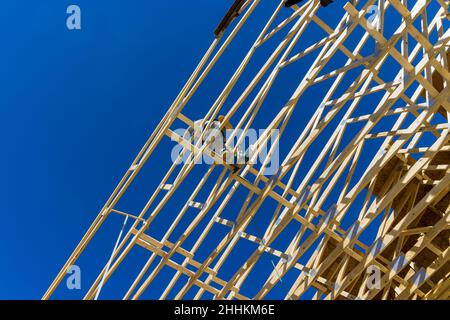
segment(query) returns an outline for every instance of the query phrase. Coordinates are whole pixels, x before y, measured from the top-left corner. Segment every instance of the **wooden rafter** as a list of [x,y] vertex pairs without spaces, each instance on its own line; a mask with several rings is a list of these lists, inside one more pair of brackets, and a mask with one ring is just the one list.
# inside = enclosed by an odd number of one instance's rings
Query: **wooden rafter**
[[[197,67],[116,188],[83,238],[43,297],[49,299],[66,274],[112,213],[130,218],[134,221],[84,297],[93,300],[133,249],[139,247],[149,251],[150,256],[139,268],[139,272],[123,297],[127,299],[139,299],[156,279],[161,279],[163,269],[169,268],[173,273],[155,298],[202,298],[207,294],[216,299],[265,299],[278,286],[283,287],[286,299],[300,299],[312,290],[313,299],[448,299],[450,206],[450,102],[449,81],[450,33],[447,1],[435,0],[413,1],[386,0],[353,1],[343,4],[341,20],[335,24],[322,19],[319,0],[305,1],[288,13],[283,1],[277,1],[271,13],[228,82],[202,118],[203,136],[213,121],[224,114],[218,129],[234,124],[227,146],[236,138],[241,141],[245,138],[239,130],[260,127],[260,116],[266,113],[269,93],[279,89],[275,84],[282,74],[304,61],[311,61],[287,101],[271,109],[273,117],[265,123],[253,160],[260,156],[261,163],[247,162],[238,170],[230,164],[219,164],[222,158],[212,150],[210,145],[188,140],[176,131],[179,126],[192,127],[197,120],[190,117],[190,101],[234,39],[263,0],[236,1],[216,31],[216,37]],[[157,157],[161,145],[174,142],[184,147],[177,160],[186,159],[180,164],[174,161],[162,179],[156,183],[144,206],[137,215],[120,209],[121,200],[143,167]],[[152,233],[152,228],[175,200],[186,187],[189,191],[172,222],[160,238]],[[280,169],[272,176],[263,175],[275,150],[272,133],[275,128],[279,131],[274,140],[289,152],[280,159]],[[268,50],[268,58],[245,85],[238,86],[256,53]],[[225,267],[234,254],[241,252],[243,241],[254,250],[249,254],[224,274]],[[368,269],[372,265],[380,269],[381,283],[375,289],[367,287]],[[194,169],[203,154],[215,161],[200,174]],[[310,117],[301,127],[295,126],[299,110],[312,110]],[[375,26],[366,17],[373,5],[378,7],[378,21]],[[391,22],[394,30],[390,32],[385,16],[392,13],[401,18]],[[314,102],[303,98],[316,88],[322,88]],[[218,227],[225,233],[211,243],[210,237]],[[255,274],[264,281],[256,287],[250,281]],[[180,235],[176,231],[183,221],[188,221]],[[263,149],[270,143],[269,151],[263,155]],[[377,237],[367,237],[368,230]]]

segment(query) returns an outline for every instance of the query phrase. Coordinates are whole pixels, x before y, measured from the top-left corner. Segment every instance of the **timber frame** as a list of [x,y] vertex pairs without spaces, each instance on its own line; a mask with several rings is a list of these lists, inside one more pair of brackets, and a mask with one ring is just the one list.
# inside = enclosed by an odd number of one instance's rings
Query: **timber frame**
[[[133,223],[126,225],[112,253],[85,295],[85,299],[97,299],[106,282],[113,281],[116,272],[136,248],[147,250],[150,257],[138,267],[134,280],[120,298],[139,299],[152,288],[149,297],[164,299],[262,299],[281,296],[287,299],[448,299],[450,292],[450,184],[449,1],[439,0],[406,1],[400,0],[337,1],[326,9],[321,9],[318,0],[305,1],[289,10],[284,7],[284,0],[248,0],[239,4],[240,13],[228,30],[220,30],[193,73],[43,297],[49,299],[90,242],[109,218],[121,216]],[[255,40],[223,89],[202,117],[206,122],[223,113],[226,121],[234,124],[234,130],[261,127],[261,114],[274,114],[258,141],[260,146],[267,146],[274,128],[279,130],[278,142],[285,150],[277,175],[265,176],[264,171],[275,149],[273,144],[261,165],[248,164],[236,173],[229,165],[195,165],[199,155],[205,153],[214,158],[207,146],[194,145],[178,134],[176,128],[191,126],[196,119],[190,116],[189,103],[253,14],[263,15],[256,9],[264,2],[272,2],[274,9],[261,30],[254,30]],[[144,167],[159,168],[160,147],[175,142],[196,151],[183,164],[169,163],[161,180],[153,184],[153,190],[138,213],[130,213],[120,202]],[[281,75],[302,62],[308,67],[297,73],[298,81],[286,101],[265,103],[278,88],[276,81]],[[269,50],[268,58],[249,81],[244,75],[256,53]],[[320,18],[320,11],[330,9],[343,14],[335,24]],[[366,286],[371,274],[366,271],[376,267],[382,280],[376,287]],[[174,217],[162,235],[153,228],[161,217]],[[375,25],[368,17],[374,7],[378,10]],[[308,115],[303,125],[299,110]],[[318,30],[312,43],[310,29]],[[315,99],[306,98],[313,89]],[[180,200],[190,190],[188,197]],[[176,204],[180,207],[173,213]]]

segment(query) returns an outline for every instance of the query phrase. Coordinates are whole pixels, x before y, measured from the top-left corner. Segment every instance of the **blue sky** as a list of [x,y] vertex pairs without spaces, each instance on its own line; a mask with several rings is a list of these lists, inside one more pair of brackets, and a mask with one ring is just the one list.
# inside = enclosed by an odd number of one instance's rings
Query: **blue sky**
[[[2,145],[0,195],[2,226],[0,237],[0,299],[37,299],[41,297],[100,209],[186,80],[213,39],[213,31],[231,2],[227,0],[164,1],[142,0],[71,0],[24,1],[9,0],[0,2],[0,24],[2,41],[0,47],[0,134]],[[248,44],[256,36],[249,27],[237,41],[238,45],[225,57],[206,87],[193,101],[196,106],[190,116],[194,117],[206,111],[233,71],[228,65],[239,62],[246,51],[239,48],[239,44]],[[121,221],[115,217],[110,225],[105,226],[107,232],[86,251],[88,258],[81,259],[84,290],[90,284],[110,253]],[[132,278],[133,263],[147,254],[142,250],[131,256],[121,273],[123,279],[106,288],[103,298],[117,298]],[[71,4],[79,5],[82,11],[82,30],[70,31],[66,28],[66,8]],[[264,120],[270,121],[280,105],[289,97],[291,91],[268,97],[269,104],[276,106],[267,112]],[[164,171],[162,167],[144,172],[144,186],[151,187]],[[301,77],[294,73],[281,79],[278,85],[295,87]],[[60,288],[54,295],[58,298],[80,298],[82,293]],[[140,205],[135,194],[125,201],[135,213]],[[249,23],[256,29],[263,21],[253,20]],[[310,110],[305,109],[301,118],[307,120]],[[325,15],[332,19],[339,18],[329,11]],[[304,70],[309,65],[305,62],[296,71]],[[267,58],[263,55],[255,58],[258,63]],[[314,89],[306,100],[314,101]]]
[[[127,1],[85,0],[68,1],[62,0],[30,1],[9,0],[0,2],[0,24],[1,30],[0,71],[0,134],[3,150],[0,164],[3,169],[0,192],[2,218],[0,238],[0,299],[34,299],[40,298],[103,204],[157,123],[161,118],[212,39],[212,32],[226,9],[229,1],[215,0],[213,6],[206,0],[172,2],[140,0]],[[82,11],[82,31],[69,31],[66,27],[66,8],[71,4],[78,4]],[[77,297],[76,293],[69,292],[69,297]]]

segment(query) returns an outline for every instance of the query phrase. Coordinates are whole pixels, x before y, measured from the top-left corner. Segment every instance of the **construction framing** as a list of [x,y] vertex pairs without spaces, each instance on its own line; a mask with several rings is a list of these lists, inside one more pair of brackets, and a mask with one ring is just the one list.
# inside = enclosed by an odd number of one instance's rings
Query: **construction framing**
[[[105,222],[112,216],[124,216],[124,226],[112,254],[85,295],[85,299],[98,299],[103,287],[113,276],[132,251],[138,248],[148,250],[149,258],[137,267],[136,278],[119,298],[134,299],[149,297],[164,299],[262,299],[266,298],[307,299],[448,299],[450,292],[450,169],[449,28],[448,0],[420,1],[394,0],[335,2],[331,7],[321,8],[318,0],[304,1],[288,10],[280,0],[248,0],[239,7],[240,14],[225,32],[216,31],[216,37],[195,70],[43,297],[48,300]],[[194,144],[177,133],[177,128],[193,126],[196,119],[189,115],[190,102],[253,15],[266,22],[261,30],[253,30],[255,40],[223,89],[202,117],[205,124],[225,114],[225,122],[233,123],[236,136],[243,129],[264,127],[265,131],[258,139],[258,150],[271,145],[261,164],[248,163],[238,172],[226,164],[197,165],[197,159],[204,154],[217,158],[208,145]],[[189,156],[182,164],[172,163],[137,214],[121,207],[121,200],[145,166],[158,168],[161,146],[177,143],[185,147],[179,157]],[[300,80],[290,92],[290,98],[275,105],[271,94],[280,90],[277,81],[290,68]],[[278,145],[286,151],[276,175],[263,175]],[[160,218],[174,217],[161,237],[151,229]],[[254,71],[253,59],[261,50],[269,56],[249,80],[247,72]],[[329,8],[339,12],[340,20],[332,24],[319,16]],[[264,2],[273,4],[273,12],[267,17],[257,8]],[[374,287],[366,284],[374,279],[370,270],[378,270],[380,281]],[[304,71],[296,71],[299,64],[308,66]],[[148,290],[156,282],[161,290]],[[175,215],[168,214],[180,203]],[[276,128],[279,136],[271,136]]]

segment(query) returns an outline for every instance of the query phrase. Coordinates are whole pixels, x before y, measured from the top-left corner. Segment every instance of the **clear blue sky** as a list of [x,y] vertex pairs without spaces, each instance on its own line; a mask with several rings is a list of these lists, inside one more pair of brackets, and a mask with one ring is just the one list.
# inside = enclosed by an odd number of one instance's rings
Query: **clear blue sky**
[[[0,3],[1,44],[0,49],[0,133],[2,148],[0,163],[3,172],[0,184],[1,221],[0,246],[0,298],[40,298],[61,266],[80,239],[151,132],[161,118],[212,39],[212,32],[228,6],[229,1],[223,0],[208,1],[98,0],[56,0],[38,1],[8,0]],[[71,4],[78,4],[82,11],[82,31],[69,31],[66,27],[66,8]],[[77,297],[76,293],[69,292],[69,297]]]
[[[153,129],[159,121],[213,39],[212,32],[228,8],[231,0],[160,1],[148,0],[57,0],[35,1],[7,0],[0,3],[0,105],[0,133],[2,148],[0,163],[3,175],[0,184],[1,221],[0,246],[0,299],[37,299],[41,297],[86,230]],[[99,259],[81,260],[83,270],[94,270],[105,263],[117,233],[117,227],[111,227],[111,236],[96,243],[87,251]],[[82,31],[69,31],[66,27],[66,7],[71,4],[80,5],[82,12]],[[56,292],[56,297],[81,298],[81,293],[62,289]],[[96,274],[87,271],[82,273],[84,290]],[[210,101],[201,104],[201,96],[197,100],[200,110],[206,110]],[[247,32],[240,41],[248,44],[251,33]],[[123,289],[131,278],[124,272]],[[298,84],[298,75],[285,81]],[[217,72],[229,72],[225,64]],[[104,298],[121,296],[110,294],[105,292]],[[132,267],[133,256],[125,270]],[[284,96],[275,107],[281,107]],[[240,58],[238,49],[235,61]],[[120,282],[116,287],[123,291]]]

